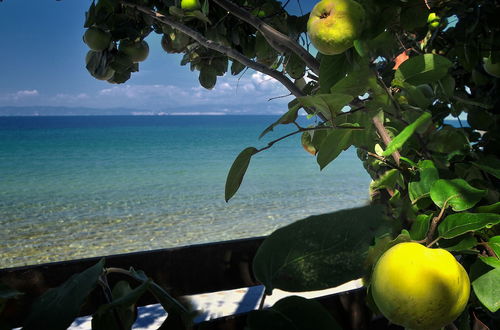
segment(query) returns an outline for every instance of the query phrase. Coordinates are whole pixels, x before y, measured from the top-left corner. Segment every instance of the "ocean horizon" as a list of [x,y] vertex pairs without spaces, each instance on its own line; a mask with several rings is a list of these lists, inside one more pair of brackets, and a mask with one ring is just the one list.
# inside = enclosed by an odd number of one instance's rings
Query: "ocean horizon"
[[[315,158],[302,149],[298,134],[253,157],[239,192],[228,203],[224,203],[224,185],[229,168],[240,151],[249,146],[263,147],[270,141],[294,130],[294,125],[281,125],[259,141],[258,135],[279,117],[270,115],[235,115],[91,116],[0,116],[0,170],[3,176],[0,184],[1,268],[57,261],[266,235],[278,228],[308,216],[363,205],[368,201],[368,185],[370,181],[353,149],[348,150],[321,172]],[[309,119],[300,116],[301,124],[308,125]]]

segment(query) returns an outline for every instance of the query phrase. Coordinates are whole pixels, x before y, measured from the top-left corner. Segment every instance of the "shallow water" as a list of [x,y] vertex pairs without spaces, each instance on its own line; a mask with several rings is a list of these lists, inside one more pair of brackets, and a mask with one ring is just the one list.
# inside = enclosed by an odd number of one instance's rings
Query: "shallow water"
[[0,250],[2,257],[0,267],[6,267],[102,255],[264,235],[282,226],[307,216],[361,205],[368,200],[368,177],[353,150],[348,150],[321,172],[313,156],[306,153],[300,145],[300,135],[295,136],[254,157],[239,192],[229,203],[224,203],[224,187],[226,175],[236,155],[247,146],[264,147],[268,142],[294,129],[289,126],[280,127],[262,140],[258,140],[259,133],[277,118],[269,116],[215,116],[111,117],[0,117]]

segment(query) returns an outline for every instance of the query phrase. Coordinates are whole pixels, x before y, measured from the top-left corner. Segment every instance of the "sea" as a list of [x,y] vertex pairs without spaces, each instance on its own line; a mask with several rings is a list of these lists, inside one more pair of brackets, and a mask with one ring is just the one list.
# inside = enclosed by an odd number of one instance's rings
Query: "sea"
[[[278,118],[274,116],[63,116],[59,117],[0,117],[0,268],[4,268],[72,259],[165,248],[267,235],[276,229],[309,216],[363,205],[368,202],[368,187],[370,180],[352,148],[346,151],[321,172],[315,158],[302,148],[299,134],[276,143],[273,147],[254,156],[239,191],[227,204],[224,199],[225,180],[231,164],[240,151],[249,146],[260,148],[296,129],[294,125],[280,125],[262,139],[258,138],[260,133]],[[304,127],[315,122],[304,117],[299,120]]]

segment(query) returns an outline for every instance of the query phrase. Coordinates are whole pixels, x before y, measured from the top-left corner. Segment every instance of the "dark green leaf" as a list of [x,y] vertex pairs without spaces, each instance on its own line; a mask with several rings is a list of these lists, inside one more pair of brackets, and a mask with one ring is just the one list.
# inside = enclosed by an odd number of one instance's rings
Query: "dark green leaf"
[[500,259],[496,257],[493,257],[479,256],[479,260],[480,260],[486,264],[494,268],[500,268]]
[[492,270],[481,276],[472,282],[472,286],[476,295],[483,305],[489,310],[493,313],[500,309],[500,284],[500,268],[496,268]]
[[249,314],[247,321],[247,330],[308,330],[312,329],[319,330],[341,330],[342,328],[331,315],[319,302],[296,296],[290,296],[280,300],[273,306],[265,310],[254,311]]
[[455,90],[455,79],[450,75],[446,75],[445,77],[440,80],[440,86],[442,91],[445,95],[447,98],[451,98],[454,96]]
[[412,31],[416,28],[422,27],[426,25],[429,11],[423,1],[412,0],[405,2],[406,6],[402,6],[400,17],[401,26],[406,30]]
[[459,129],[448,126],[445,126],[444,128],[437,131],[431,134],[429,138],[430,141],[427,146],[429,150],[437,152],[446,154],[458,151],[464,151],[470,149],[470,144],[467,138],[461,130]]
[[231,167],[226,180],[225,191],[225,200],[226,202],[233,197],[239,188],[242,182],[244,176],[249,165],[251,157],[257,152],[257,149],[253,147],[248,147],[241,152],[236,158]]
[[432,103],[433,97],[425,95],[423,91],[427,88],[431,88],[427,84],[423,85],[415,86],[405,83],[403,84],[405,95],[408,99],[409,103],[414,106],[418,107],[421,109],[426,109]]
[[439,225],[438,230],[439,236],[445,238],[452,238],[468,232],[473,232],[485,228],[490,228],[494,225],[500,223],[500,214],[482,213],[458,213],[447,216]]
[[439,179],[433,183],[430,192],[430,196],[433,201],[438,207],[443,208],[446,202],[455,212],[463,211],[471,208],[485,196],[487,191],[472,187],[468,182],[462,179],[457,179],[449,180]]
[[477,207],[476,210],[479,213],[500,213],[500,202],[495,203],[490,205],[482,206]]
[[427,214],[421,214],[416,217],[416,218],[412,225],[410,232],[411,238],[414,240],[421,240],[425,238],[430,225],[430,222],[433,216],[433,214],[425,215]]
[[327,119],[331,119],[341,112],[342,108],[348,104],[352,99],[351,95],[343,94],[331,93],[333,94],[319,94],[301,97],[298,98],[299,102],[305,107],[312,107],[323,114]]
[[500,160],[496,157],[492,155],[488,155],[475,162],[471,163],[485,172],[492,175],[493,176],[498,179],[500,179]]
[[350,73],[339,81],[333,86],[332,86],[330,91],[333,93],[345,94],[349,95],[353,98],[362,95],[367,92],[370,87],[370,82],[373,83],[374,77],[373,73],[371,73],[367,67],[364,66],[359,69]]
[[488,244],[493,250],[498,257],[500,257],[500,236],[494,236],[489,239]]
[[274,288],[290,291],[307,291],[324,289],[337,286],[350,280],[361,277],[364,273],[365,252],[375,237],[387,231],[386,223],[382,220],[381,208],[373,205],[360,208],[345,210],[323,215],[312,216],[276,230],[262,243],[256,254],[253,265],[254,273],[257,279],[265,285],[267,294],[271,294]]
[[434,182],[439,179],[438,171],[433,162],[429,160],[423,160],[418,163],[420,177],[420,181],[411,182],[408,184],[410,200],[412,201],[412,203],[421,198],[429,195],[431,187]]
[[286,72],[291,78],[295,79],[299,79],[303,77],[305,73],[305,68],[306,70],[305,64],[301,58],[293,52],[288,58],[288,59],[285,64],[285,68]]
[[419,118],[409,125],[404,128],[389,144],[386,149],[381,156],[389,156],[397,150],[401,149],[404,144],[415,132],[420,126],[428,122],[432,117],[430,113],[424,112]]
[[402,178],[400,173],[399,170],[395,169],[390,169],[381,175],[381,177],[370,184],[370,188],[375,190],[376,189],[382,189],[387,188],[394,189],[397,183],[398,184],[402,184]]
[[[245,69],[245,65],[244,65],[239,62],[235,60],[233,60],[231,66],[231,74],[233,75],[237,75],[242,71]],[[207,1],[208,3],[208,0]]]
[[324,139],[320,146],[319,151],[317,157],[317,161],[321,170],[337,157],[342,151],[347,149],[351,145],[352,129],[332,129]]
[[[138,288],[132,289],[127,281],[119,281],[113,289],[112,294],[113,301],[109,304],[101,305],[92,318],[92,330],[120,330],[124,328],[130,329],[135,321],[136,317],[136,312],[135,303],[139,298],[148,288],[151,282],[149,281],[143,282]],[[120,321],[117,321],[117,316]]]
[[347,73],[350,68],[350,64],[347,58],[346,53],[335,55],[324,55],[321,57],[319,82],[320,84],[320,93],[330,93],[330,88],[340,80],[345,77]]
[[435,82],[444,77],[447,73],[449,68],[453,65],[452,62],[445,57],[433,54],[425,54],[412,57],[401,64],[395,74],[395,80],[409,83],[413,85],[417,85]]
[[265,135],[273,130],[277,125],[284,124],[288,124],[292,123],[296,120],[298,116],[298,112],[301,108],[301,106],[299,102],[295,100],[289,103],[289,110],[284,114],[275,122],[268,127],[259,135],[259,139],[263,137]]
[[476,239],[471,233],[462,237],[458,237],[454,239],[444,241],[440,241],[440,247],[446,250],[451,251],[464,253],[467,252],[472,252],[477,253],[477,251],[473,249],[478,243]]
[[[177,329],[181,330],[188,329],[195,315],[195,312],[190,311],[168,293],[160,286],[152,281],[148,289],[151,293],[168,313],[168,317],[159,329]],[[133,277],[139,281],[145,282],[150,280],[143,271],[131,268],[130,272]]]
[[23,330],[34,329],[50,329],[52,330],[67,329],[73,321],[78,315],[81,306],[89,294],[93,289],[97,283],[98,278],[102,274],[104,265],[104,259],[101,259],[97,264],[78,274],[75,274],[60,286],[47,291],[35,301],[24,325]]

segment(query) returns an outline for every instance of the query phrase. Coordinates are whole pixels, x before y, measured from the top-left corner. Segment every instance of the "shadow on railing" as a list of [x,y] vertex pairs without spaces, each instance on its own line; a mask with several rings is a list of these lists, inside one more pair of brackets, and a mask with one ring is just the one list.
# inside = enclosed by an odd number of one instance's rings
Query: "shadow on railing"
[[[106,256],[106,267],[132,268],[142,270],[158,284],[175,297],[251,287],[258,284],[252,275],[251,263],[258,248],[264,237],[253,238],[194,245],[189,246]],[[0,269],[0,281],[12,288],[25,293],[18,299],[9,300],[0,317],[15,325],[21,325],[33,300],[49,289],[60,285],[72,275],[83,271],[96,263],[101,257],[83,259],[4,269]],[[364,290],[358,289],[349,292],[318,298],[320,302],[328,308],[345,329],[389,329],[386,321],[367,319],[370,314],[363,302]],[[233,315],[198,323],[195,329],[244,329],[246,312],[241,308]],[[94,291],[81,310],[81,315],[91,315],[102,302],[103,296]],[[150,295],[146,294],[139,300],[138,305],[142,306],[158,302]],[[124,278],[119,273],[109,278],[112,285]]]

